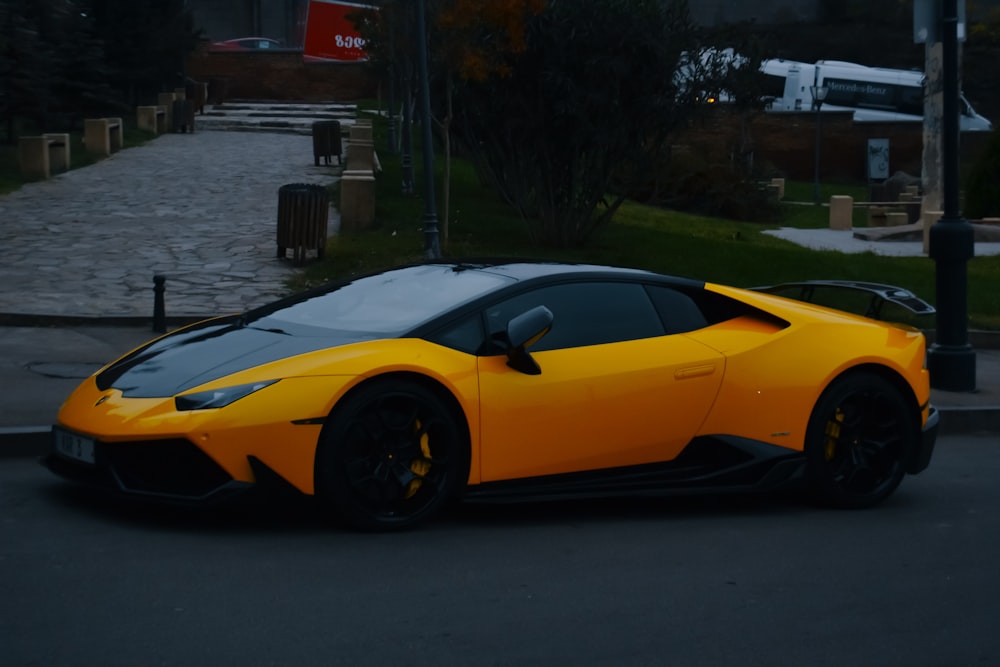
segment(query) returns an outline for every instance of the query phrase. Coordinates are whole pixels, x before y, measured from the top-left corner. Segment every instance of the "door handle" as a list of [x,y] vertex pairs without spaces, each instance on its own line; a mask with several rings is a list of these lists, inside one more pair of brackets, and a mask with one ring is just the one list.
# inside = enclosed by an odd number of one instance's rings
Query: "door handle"
[[710,375],[714,373],[716,366],[711,364],[705,364],[707,365],[702,365],[680,368],[675,371],[674,375],[675,379],[680,380]]

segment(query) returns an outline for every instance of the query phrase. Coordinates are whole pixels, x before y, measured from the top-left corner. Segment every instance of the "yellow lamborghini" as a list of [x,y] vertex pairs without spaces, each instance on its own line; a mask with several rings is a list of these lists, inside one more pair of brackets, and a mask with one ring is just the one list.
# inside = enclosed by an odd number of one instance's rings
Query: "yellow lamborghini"
[[[317,499],[328,512],[363,530],[394,529],[426,520],[452,498],[498,499],[772,489],[792,482],[834,507],[872,506],[891,494],[906,474],[917,474],[929,465],[939,418],[930,404],[924,337],[919,330],[804,302],[820,286],[863,291],[877,308],[887,302],[926,312],[934,310],[908,292],[879,285],[808,283],[799,286],[745,290],[631,269],[533,262],[438,262],[402,267],[325,286],[243,314],[207,320],[159,338],[101,369],[71,395],[60,410],[46,464],[58,474],[131,495],[170,501],[207,501],[271,482],[281,482]],[[793,290],[796,300],[770,293]]]

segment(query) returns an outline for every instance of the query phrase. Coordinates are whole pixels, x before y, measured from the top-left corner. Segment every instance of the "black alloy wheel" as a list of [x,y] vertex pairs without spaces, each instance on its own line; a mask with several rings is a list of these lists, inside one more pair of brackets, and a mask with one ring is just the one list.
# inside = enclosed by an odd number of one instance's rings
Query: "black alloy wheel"
[[857,509],[876,505],[889,496],[897,487],[905,474],[905,464],[920,437],[918,419],[907,401],[893,384],[877,374],[860,370],[840,378],[827,389],[818,401],[807,430],[806,451],[810,488],[821,502],[835,507]]
[[465,483],[468,473],[468,446],[464,425],[460,426],[454,413],[440,395],[409,379],[386,378],[371,381],[346,397],[334,410],[325,428],[317,455],[316,486],[319,499],[354,527],[363,530],[390,530],[408,527],[433,515]]

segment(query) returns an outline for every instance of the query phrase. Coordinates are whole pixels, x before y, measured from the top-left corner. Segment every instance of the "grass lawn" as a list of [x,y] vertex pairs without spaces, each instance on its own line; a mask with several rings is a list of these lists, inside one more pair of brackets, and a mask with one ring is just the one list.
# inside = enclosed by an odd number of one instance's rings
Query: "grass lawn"
[[[586,247],[571,249],[544,248],[531,243],[524,223],[476,177],[468,163],[454,161],[447,245],[441,244],[446,257],[483,257],[500,256],[574,261],[629,266],[738,286],[752,286],[813,279],[848,279],[887,283],[903,287],[934,303],[936,263],[925,257],[905,258],[811,250],[761,233],[772,226],[703,217],[627,202],[618,212],[613,223]],[[422,259],[424,242],[422,223],[424,208],[422,197],[401,194],[399,158],[379,151],[383,169],[377,180],[376,224],[369,230],[339,236],[329,242],[325,260],[310,265],[302,277],[295,281],[295,288]],[[970,328],[1000,329],[1000,257],[976,257],[968,263]],[[828,225],[828,208],[814,205],[812,183],[788,183],[780,225],[817,229]],[[866,187],[824,185],[820,195],[851,194],[860,200],[867,197]],[[420,155],[416,156],[416,191],[421,192]],[[443,199],[437,195],[439,225],[444,223]],[[385,142],[376,120],[376,146],[385,146]],[[933,329],[933,318],[918,324]],[[438,155],[439,185],[441,160]]]

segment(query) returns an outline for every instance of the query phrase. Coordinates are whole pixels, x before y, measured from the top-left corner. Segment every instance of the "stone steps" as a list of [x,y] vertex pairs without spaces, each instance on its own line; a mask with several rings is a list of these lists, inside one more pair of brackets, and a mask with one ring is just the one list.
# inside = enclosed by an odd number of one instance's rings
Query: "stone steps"
[[310,136],[313,122],[324,120],[339,120],[344,127],[353,125],[357,115],[357,106],[352,104],[326,103],[303,104],[267,102],[234,101],[222,104],[207,106],[204,114],[196,115],[196,129],[230,131],[246,131],[303,134]]

